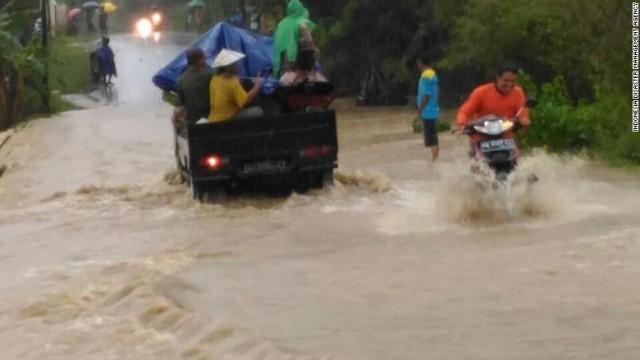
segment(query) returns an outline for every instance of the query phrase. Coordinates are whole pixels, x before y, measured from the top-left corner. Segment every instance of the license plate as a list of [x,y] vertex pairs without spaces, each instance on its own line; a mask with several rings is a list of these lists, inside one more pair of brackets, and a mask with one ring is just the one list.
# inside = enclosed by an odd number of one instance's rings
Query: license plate
[[245,163],[243,167],[243,173],[246,174],[268,173],[281,172],[287,169],[287,161],[283,160],[268,160],[265,161]]
[[512,150],[516,148],[515,143],[513,139],[500,139],[496,140],[485,141],[480,144],[482,152],[492,152],[497,151]]

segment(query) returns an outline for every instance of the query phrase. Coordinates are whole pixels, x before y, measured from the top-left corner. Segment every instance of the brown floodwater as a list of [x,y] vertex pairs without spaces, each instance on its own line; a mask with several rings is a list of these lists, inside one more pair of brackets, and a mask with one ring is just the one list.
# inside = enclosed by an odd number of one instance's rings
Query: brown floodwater
[[[175,45],[144,43],[128,38],[113,39],[120,75],[116,80],[117,102],[33,121],[18,131],[0,151],[0,161],[9,167],[0,181],[0,269],[5,276],[0,284],[0,345],[3,359],[334,359],[373,360],[404,359],[638,359],[640,353],[640,174],[612,169],[575,157],[560,157],[540,152],[526,155],[506,188],[478,191],[465,158],[465,139],[441,134],[441,159],[431,166],[420,135],[411,133],[411,108],[357,108],[344,101],[338,103],[339,165],[334,188],[279,199],[244,197],[214,204],[195,203],[174,169],[170,109],[150,82],[150,77],[181,50]],[[541,179],[534,185],[521,180],[532,172]]]

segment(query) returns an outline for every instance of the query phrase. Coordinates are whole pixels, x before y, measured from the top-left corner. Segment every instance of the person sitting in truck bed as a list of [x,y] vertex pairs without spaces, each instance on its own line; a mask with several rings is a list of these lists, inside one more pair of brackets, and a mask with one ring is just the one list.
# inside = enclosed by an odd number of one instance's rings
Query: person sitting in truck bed
[[190,50],[186,53],[188,68],[179,78],[177,84],[177,91],[178,99],[183,111],[186,122],[190,124],[196,123],[199,120],[208,117],[210,113],[209,92],[209,85],[214,72],[207,67],[204,51],[198,47]]
[[294,86],[306,81],[311,82],[328,82],[328,80],[321,74],[315,70],[315,49],[311,48],[307,48],[303,50],[300,50],[297,56],[294,68],[285,72],[280,79],[281,84],[284,86]]
[[262,109],[256,106],[248,107],[259,94],[262,81],[258,78],[253,79],[253,88],[247,93],[242,86],[238,77],[239,69],[238,62],[245,57],[245,55],[231,50],[223,49],[216,58],[213,65],[214,68],[218,68],[217,73],[211,80],[209,88],[210,90],[210,103],[211,111],[208,120],[212,123],[229,120],[233,118],[259,117],[263,115]]

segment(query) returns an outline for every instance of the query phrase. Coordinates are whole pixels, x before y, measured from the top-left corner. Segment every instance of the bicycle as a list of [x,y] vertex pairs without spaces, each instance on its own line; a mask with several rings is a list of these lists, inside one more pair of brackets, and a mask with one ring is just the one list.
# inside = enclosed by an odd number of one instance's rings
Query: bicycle
[[117,100],[117,92],[114,88],[114,84],[110,81],[103,79],[100,83],[100,89],[102,97],[105,99],[108,104],[110,104]]

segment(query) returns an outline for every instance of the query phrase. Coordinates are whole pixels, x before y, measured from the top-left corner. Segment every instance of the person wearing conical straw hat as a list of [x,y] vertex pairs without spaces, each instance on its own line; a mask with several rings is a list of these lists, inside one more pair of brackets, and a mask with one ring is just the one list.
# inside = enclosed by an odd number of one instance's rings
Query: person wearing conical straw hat
[[217,69],[217,73],[212,79],[209,86],[210,92],[210,103],[211,111],[208,120],[211,122],[217,122],[229,120],[233,118],[255,117],[259,117],[263,115],[263,110],[259,107],[250,107],[249,105],[258,96],[261,86],[261,82],[260,78],[253,79],[253,88],[247,93],[242,86],[238,76],[240,68],[238,62],[246,56],[241,53],[225,49],[223,49],[214,60],[213,67]]

